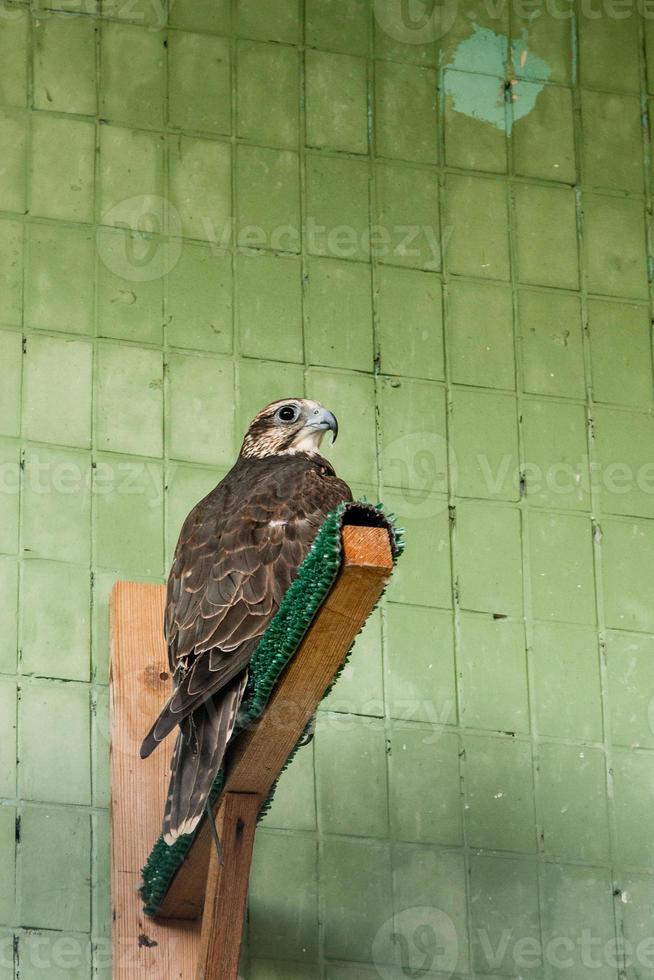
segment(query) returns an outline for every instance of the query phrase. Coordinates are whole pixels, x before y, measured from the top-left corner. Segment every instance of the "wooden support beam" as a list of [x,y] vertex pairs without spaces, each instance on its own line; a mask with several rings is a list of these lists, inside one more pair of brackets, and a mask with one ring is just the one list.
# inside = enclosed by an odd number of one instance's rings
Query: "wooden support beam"
[[[165,896],[156,923],[143,916],[137,891],[141,869],[159,832],[167,786],[170,749],[166,745],[143,762],[138,755],[141,738],[159,711],[168,690],[168,671],[162,634],[164,591],[161,587],[118,582],[112,598],[112,879],[114,902],[114,978],[189,978],[236,979],[251,856],[258,812],[357,635],[380,596],[393,568],[388,532],[382,528],[347,526],[343,527],[343,561],[335,583],[295,655],[279,678],[261,719],[236,739],[227,756],[225,786],[214,810],[224,852],[225,867],[219,866],[209,827],[205,821]],[[199,916],[206,907],[200,936]]]

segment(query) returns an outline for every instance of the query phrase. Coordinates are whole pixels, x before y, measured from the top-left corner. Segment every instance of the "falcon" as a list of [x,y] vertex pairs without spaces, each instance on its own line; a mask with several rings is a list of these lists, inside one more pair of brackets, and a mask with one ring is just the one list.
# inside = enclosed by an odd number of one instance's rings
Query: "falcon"
[[262,409],[250,424],[235,465],[219,484],[191,510],[182,527],[168,581],[164,628],[173,687],[172,695],[142,743],[141,758],[146,758],[175,728],[179,728],[172,757],[170,783],[163,821],[163,838],[168,844],[197,827],[232,734],[247,681],[249,660],[297,573],[324,519],[340,502],[353,500],[350,489],[318,451],[325,433],[331,431],[334,442],[339,431],[335,416],[314,400],[287,397]]

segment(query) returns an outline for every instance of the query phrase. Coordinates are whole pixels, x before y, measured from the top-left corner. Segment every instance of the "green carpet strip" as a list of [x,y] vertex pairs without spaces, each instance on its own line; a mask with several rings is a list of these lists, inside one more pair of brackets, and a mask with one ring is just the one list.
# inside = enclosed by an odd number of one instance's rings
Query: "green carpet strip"
[[[374,506],[364,501],[341,505],[327,517],[297,575],[284,597],[279,609],[254,652],[249,665],[249,678],[235,731],[241,731],[262,714],[279,675],[296,651],[337,576],[341,562],[341,529],[343,525],[352,524],[387,528],[390,534],[393,559],[397,560],[404,547],[402,532],[395,526],[393,515],[386,515],[381,504]],[[182,863],[203,823],[192,833],[179,838],[169,847],[160,836],[154,847],[143,870],[141,892],[145,914],[155,916],[178,869]],[[222,790],[224,774],[221,769],[214,781],[210,796],[211,805],[215,804]],[[271,808],[276,782],[259,815],[259,819]],[[285,769],[300,746],[301,739],[286,763]],[[335,679],[341,674],[345,661]]]

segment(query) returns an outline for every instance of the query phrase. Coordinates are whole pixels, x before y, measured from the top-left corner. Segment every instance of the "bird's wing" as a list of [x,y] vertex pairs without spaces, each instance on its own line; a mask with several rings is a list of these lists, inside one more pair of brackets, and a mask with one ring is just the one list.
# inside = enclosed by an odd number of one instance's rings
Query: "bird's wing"
[[171,698],[143,744],[141,752],[144,757],[180,722],[242,671],[293,580],[319,528],[328,513],[341,501],[352,498],[349,489],[328,467],[324,471],[301,458],[290,457],[282,463],[257,460],[237,465],[219,486],[192,511],[182,529],[169,579],[165,625],[175,689]]

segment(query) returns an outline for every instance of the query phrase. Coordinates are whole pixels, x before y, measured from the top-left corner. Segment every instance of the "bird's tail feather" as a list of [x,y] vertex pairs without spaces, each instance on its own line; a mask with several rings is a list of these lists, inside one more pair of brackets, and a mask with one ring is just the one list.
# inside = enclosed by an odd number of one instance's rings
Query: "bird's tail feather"
[[184,720],[177,738],[171,762],[171,775],[163,822],[163,836],[167,844],[172,844],[180,835],[192,833],[202,816],[213,781],[221,765],[226,747],[232,734],[247,679],[246,671],[234,682],[206,701]]

